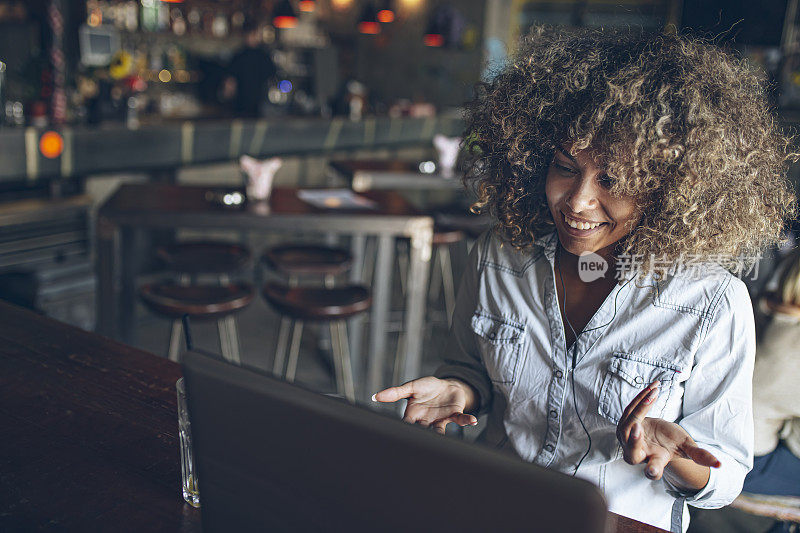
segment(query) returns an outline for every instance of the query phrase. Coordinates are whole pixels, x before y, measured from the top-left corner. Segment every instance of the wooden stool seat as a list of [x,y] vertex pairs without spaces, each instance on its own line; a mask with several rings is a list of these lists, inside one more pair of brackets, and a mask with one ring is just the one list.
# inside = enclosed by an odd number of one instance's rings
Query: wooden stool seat
[[800,523],[800,498],[792,496],[781,496],[765,495],[742,492],[729,506],[754,515],[769,517],[780,521]]
[[464,228],[466,236],[472,240],[477,240],[488,228],[488,226],[475,226],[469,227]]
[[178,318],[186,314],[196,318],[205,319],[216,319],[234,313],[243,309],[251,303],[254,297],[254,288],[248,283],[237,283],[225,285],[179,285],[171,283],[154,283],[143,286],[140,290],[140,295],[143,301],[153,312],[172,318]]
[[352,264],[352,257],[349,251],[343,249],[314,245],[281,245],[269,249],[262,255],[262,261],[275,270],[290,275],[337,275],[348,271]]
[[233,243],[209,241],[195,241],[178,243],[157,248],[156,254],[166,265],[172,271],[188,274],[226,274],[235,272],[241,269],[250,261],[252,254],[247,247]]
[[333,288],[303,287],[291,287],[278,283],[270,282],[264,285],[262,293],[265,299],[283,315],[288,316],[296,320],[321,320],[326,321],[341,320],[367,310],[371,304],[371,296],[369,291],[366,287],[358,285],[351,285]]
[[460,229],[452,227],[435,225],[432,241],[432,246],[446,245],[453,244],[462,241],[465,237],[464,232]]

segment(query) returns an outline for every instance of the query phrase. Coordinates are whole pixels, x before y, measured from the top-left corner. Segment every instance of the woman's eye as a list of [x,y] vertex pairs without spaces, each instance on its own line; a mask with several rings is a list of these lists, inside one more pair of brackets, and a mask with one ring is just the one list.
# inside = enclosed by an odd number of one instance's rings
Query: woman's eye
[[553,166],[562,173],[573,175],[578,174],[578,171],[572,168],[565,166],[554,161]]
[[598,182],[603,188],[607,189],[611,189],[615,183],[615,179],[607,174],[604,173],[597,177]]

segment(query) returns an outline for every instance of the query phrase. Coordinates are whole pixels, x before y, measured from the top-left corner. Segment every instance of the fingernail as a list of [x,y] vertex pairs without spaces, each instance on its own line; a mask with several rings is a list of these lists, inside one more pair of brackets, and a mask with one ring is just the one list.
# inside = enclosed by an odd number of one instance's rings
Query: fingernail
[[639,438],[641,430],[639,424],[634,424],[634,425],[631,431],[631,436],[635,439]]
[[372,395],[371,399],[373,402],[377,402],[376,395],[377,393]]
[[655,399],[658,395],[658,390],[659,389],[655,388],[650,391],[645,399],[645,403],[649,404],[650,403],[655,400]]
[[656,472],[654,468],[650,467],[648,467],[645,472],[648,477],[653,478],[656,476]]

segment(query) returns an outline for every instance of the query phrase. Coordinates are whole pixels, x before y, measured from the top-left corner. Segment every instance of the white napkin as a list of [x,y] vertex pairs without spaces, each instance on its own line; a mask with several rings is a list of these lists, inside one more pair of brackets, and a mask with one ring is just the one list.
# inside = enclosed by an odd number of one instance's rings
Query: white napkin
[[259,160],[243,154],[240,159],[240,168],[247,176],[246,189],[246,193],[248,200],[255,201],[266,201],[270,196],[273,184],[275,174],[282,164],[282,159],[278,157],[263,160]]
[[440,174],[446,178],[450,178],[454,176],[454,171],[458,155],[461,142],[461,137],[447,137],[440,134],[434,135],[433,143],[438,153],[438,157]]

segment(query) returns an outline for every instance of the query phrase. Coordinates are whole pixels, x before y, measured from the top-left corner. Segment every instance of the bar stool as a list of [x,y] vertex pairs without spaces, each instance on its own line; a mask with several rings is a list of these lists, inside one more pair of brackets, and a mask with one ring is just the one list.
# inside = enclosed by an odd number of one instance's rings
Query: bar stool
[[432,241],[432,246],[436,253],[433,259],[432,272],[429,288],[429,298],[434,301],[442,290],[444,294],[446,314],[448,323],[452,320],[455,304],[455,289],[453,269],[450,250],[451,245],[461,242],[465,239],[465,232],[458,228],[440,225],[435,225]]
[[292,335],[288,360],[284,371],[284,364],[286,356],[285,347],[279,346],[275,357],[274,373],[290,382],[294,382],[299,356],[300,343],[304,321],[328,322],[330,329],[337,391],[342,394],[351,402],[355,402],[355,390],[347,336],[346,319],[369,309],[371,305],[370,291],[365,287],[358,285],[349,285],[335,288],[319,287],[293,287],[274,282],[268,282],[263,286],[262,295],[282,316],[290,320]]
[[[261,263],[275,271],[286,276],[290,287],[297,287],[300,277],[322,277],[324,286],[331,289],[335,283],[335,277],[348,271],[352,265],[352,256],[349,250],[320,245],[306,244],[282,244],[267,249],[261,257]],[[290,318],[283,316],[279,327],[277,348],[273,366],[273,374],[282,375],[284,362],[279,354],[285,354],[289,340],[289,336],[292,324]]]
[[182,331],[181,316],[187,315],[198,320],[216,320],[222,354],[225,359],[240,365],[240,355],[235,314],[249,306],[255,296],[252,285],[245,283],[231,283],[223,285],[212,285],[204,284],[182,285],[171,282],[159,282],[145,285],[138,291],[143,302],[153,313],[173,320],[168,351],[169,360],[178,362]]
[[159,247],[156,251],[157,257],[162,260],[169,270],[184,275],[195,276],[204,274],[217,275],[221,283],[227,282],[231,274],[243,269],[253,256],[248,248],[239,244],[217,241],[187,241]]
[[261,257],[262,263],[274,270],[288,276],[291,285],[296,284],[299,276],[322,276],[326,287],[332,287],[336,276],[346,272],[352,267],[352,256],[348,250],[318,245],[279,245],[266,250]]
[[[448,322],[451,320],[455,305],[455,286],[450,247],[453,244],[459,243],[465,239],[464,231],[459,228],[443,225],[435,224],[432,240],[432,247],[434,251],[431,273],[428,289],[429,295],[429,300],[435,300],[442,291],[444,293],[445,307]],[[397,259],[400,272],[401,291],[405,294],[406,288],[406,280],[408,269],[408,258],[406,254],[400,254]]]

